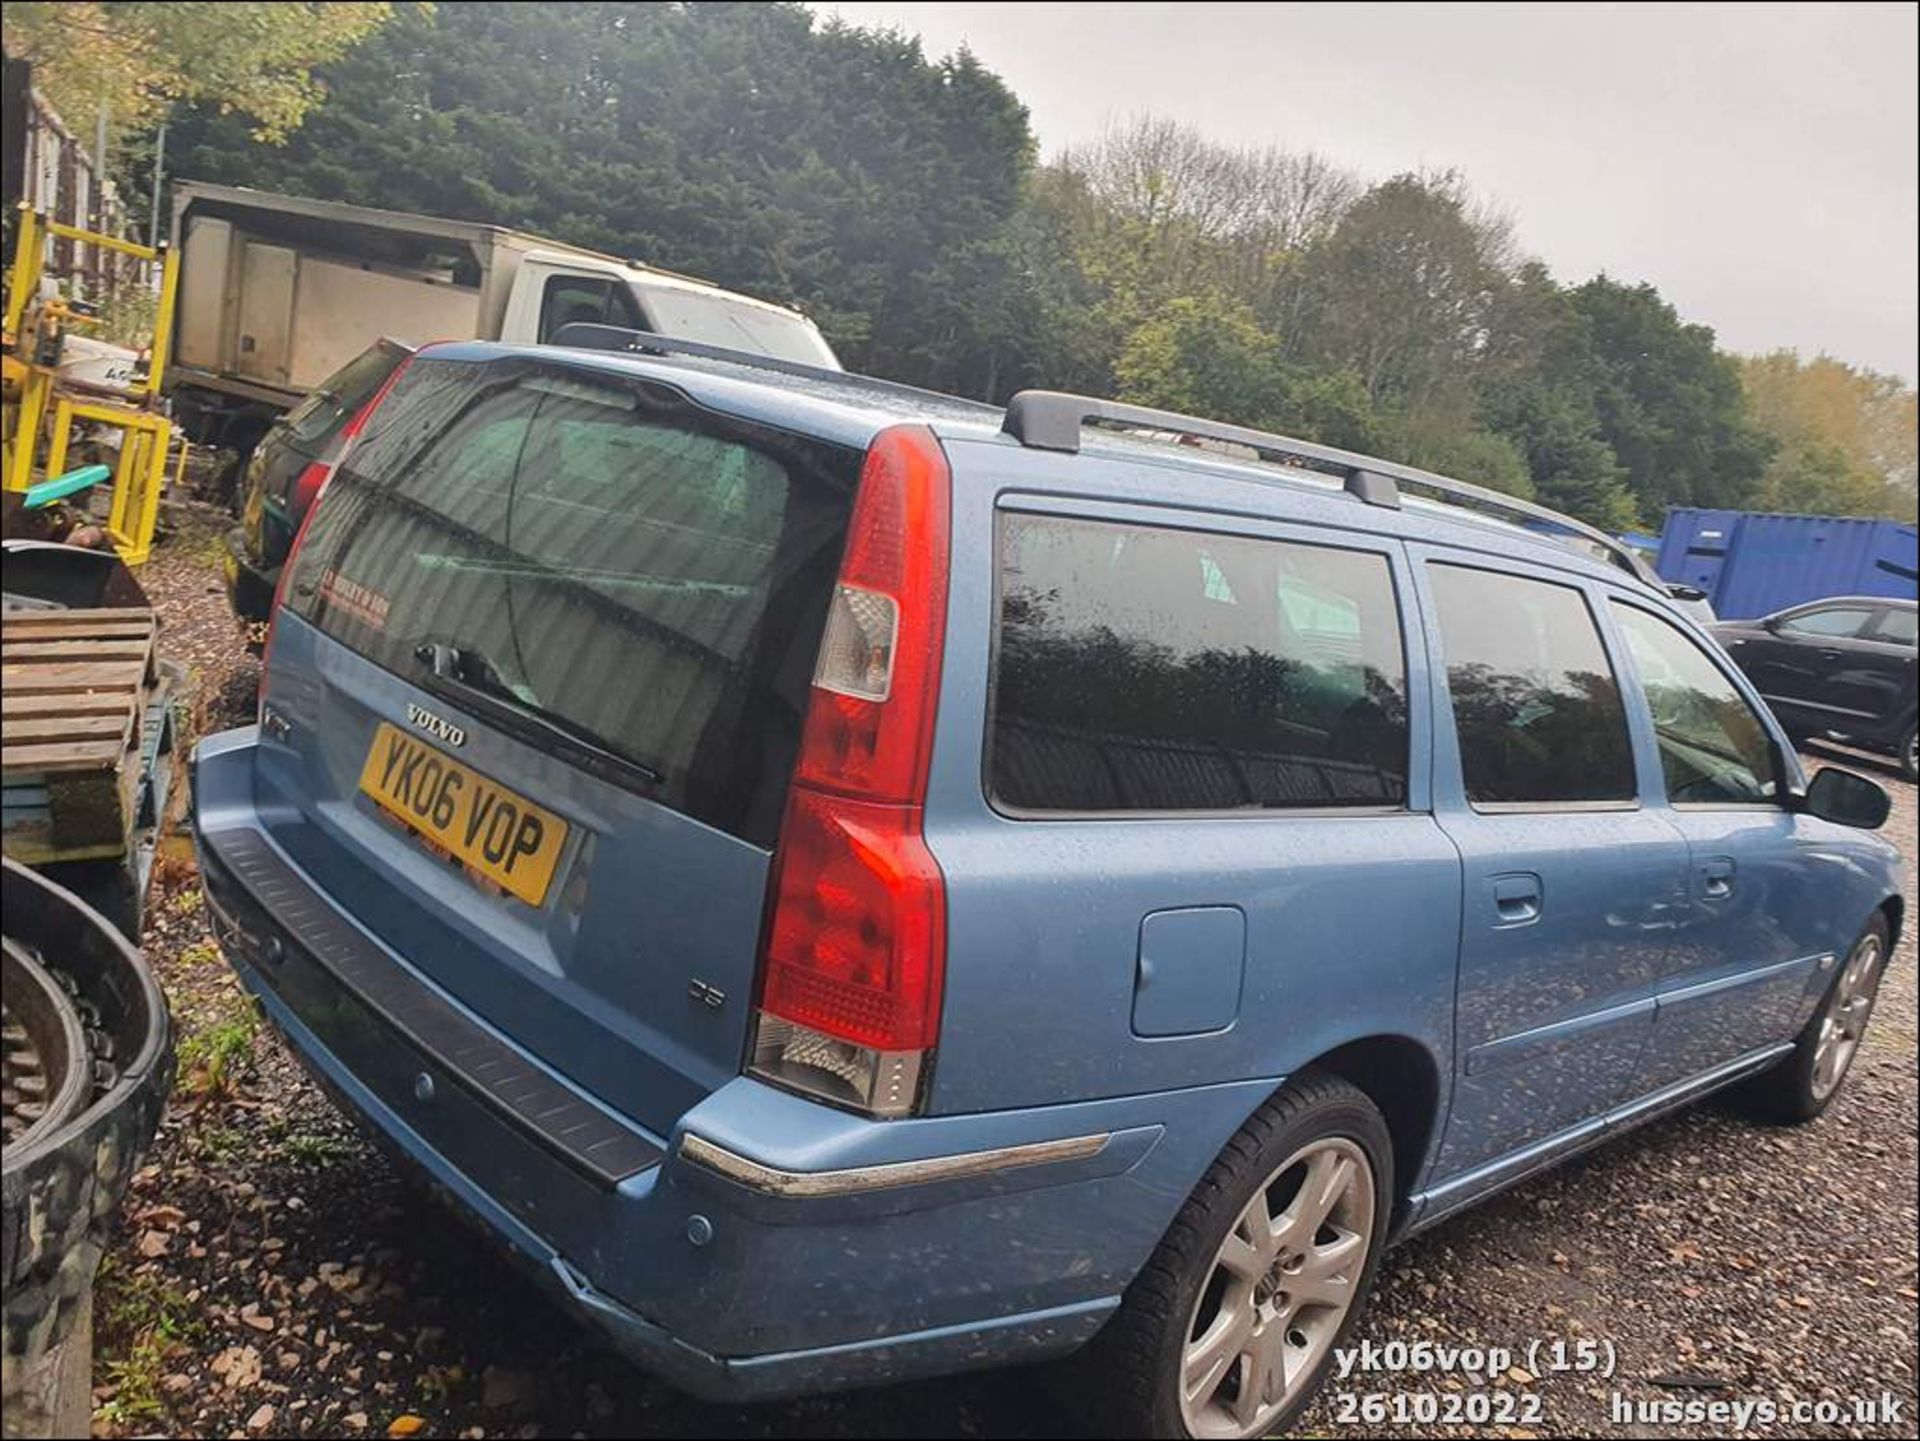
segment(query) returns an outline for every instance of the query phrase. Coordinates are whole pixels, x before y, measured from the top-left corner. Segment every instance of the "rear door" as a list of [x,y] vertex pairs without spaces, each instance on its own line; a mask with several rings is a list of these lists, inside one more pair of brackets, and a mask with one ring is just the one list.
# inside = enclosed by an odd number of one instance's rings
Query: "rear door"
[[1644,806],[1621,694],[1585,587],[1563,574],[1516,565],[1484,569],[1459,552],[1423,551],[1424,582],[1446,683],[1436,741],[1435,812],[1464,860],[1461,951],[1457,993],[1454,1098],[1439,1165],[1457,1200],[1494,1181],[1530,1147],[1591,1123],[1627,1096],[1653,1023],[1655,990],[1686,873],[1687,849],[1673,828]]
[[1853,667],[1860,688],[1859,703],[1868,719],[1855,724],[1852,734],[1881,743],[1895,742],[1912,722],[1915,707],[1916,671],[1916,610],[1911,606],[1885,605],[1863,635]]
[[666,387],[506,357],[483,364],[423,357],[409,368],[331,482],[297,558],[271,659],[262,717],[287,740],[261,763],[265,783],[282,791],[275,836],[330,895],[413,964],[515,1040],[601,1097],[658,1129],[740,1069],[766,875],[857,474],[858,452],[713,415]]
[[1779,617],[1770,625],[1747,636],[1732,651],[1771,707],[1798,727],[1846,729],[1869,713],[1858,661],[1868,646],[1861,638],[1873,620],[1877,607],[1868,601],[1806,607]]

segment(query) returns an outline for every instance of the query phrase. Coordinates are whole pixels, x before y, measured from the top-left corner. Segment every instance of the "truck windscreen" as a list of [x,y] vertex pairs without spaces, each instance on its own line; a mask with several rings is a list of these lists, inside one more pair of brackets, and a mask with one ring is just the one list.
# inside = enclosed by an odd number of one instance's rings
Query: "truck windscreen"
[[802,316],[695,290],[664,286],[640,286],[643,300],[658,332],[678,338],[761,354],[777,359],[835,369],[843,367],[817,328]]

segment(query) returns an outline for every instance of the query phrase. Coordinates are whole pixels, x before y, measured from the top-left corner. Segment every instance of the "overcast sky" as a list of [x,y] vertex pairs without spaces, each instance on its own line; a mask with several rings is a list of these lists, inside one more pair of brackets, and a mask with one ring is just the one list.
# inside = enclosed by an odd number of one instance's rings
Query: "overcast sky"
[[1188,121],[1216,139],[1316,149],[1374,179],[1417,167],[1454,167],[1513,213],[1521,243],[1569,282],[1603,270],[1620,279],[1652,281],[1686,318],[1712,325],[1727,349],[1823,351],[1913,380],[1920,366],[1916,316],[1917,182],[1916,7],[1906,4],[1711,5],[955,4],[820,3],[859,24],[892,24],[919,34],[935,56],[966,44],[1028,104],[1044,154],[1097,135],[1110,120],[1147,111]]

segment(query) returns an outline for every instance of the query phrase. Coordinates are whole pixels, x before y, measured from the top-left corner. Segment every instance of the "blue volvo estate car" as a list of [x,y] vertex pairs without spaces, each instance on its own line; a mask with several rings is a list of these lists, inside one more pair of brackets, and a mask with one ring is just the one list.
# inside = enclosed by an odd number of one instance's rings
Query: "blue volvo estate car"
[[1116,1432],[1252,1437],[1297,1415],[1360,1315],[1385,1245],[1623,1129],[1736,1082],[1773,1119],[1808,1120],[1830,1103],[1856,1053],[1906,905],[1878,786],[1835,768],[1810,783],[1752,686],[1628,552],[1571,519],[1433,475],[1291,439],[1069,395],[1028,391],[1002,409],[655,337],[578,326],[558,346],[438,345],[412,359],[337,468],[284,571],[256,724],[205,739],[195,757],[195,830],[207,896],[230,962],[316,1077],[646,1368],[709,1398],[759,1398],[1047,1358],[1092,1346]]

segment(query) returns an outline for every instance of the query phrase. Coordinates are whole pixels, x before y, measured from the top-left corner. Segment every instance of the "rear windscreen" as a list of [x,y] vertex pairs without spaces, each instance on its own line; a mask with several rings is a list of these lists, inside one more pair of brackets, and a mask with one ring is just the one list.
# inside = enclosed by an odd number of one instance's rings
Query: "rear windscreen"
[[669,388],[511,360],[486,364],[425,360],[411,365],[326,490],[290,583],[288,605],[331,635],[399,676],[431,687],[433,656],[458,652],[463,679],[599,745],[659,778],[639,790],[756,844],[772,844],[797,748],[817,646],[843,545],[860,456],[855,450],[711,415]]
[[381,342],[363,352],[326,379],[286,416],[282,423],[296,439],[308,443],[328,437],[366,404],[407,354],[400,347]]

